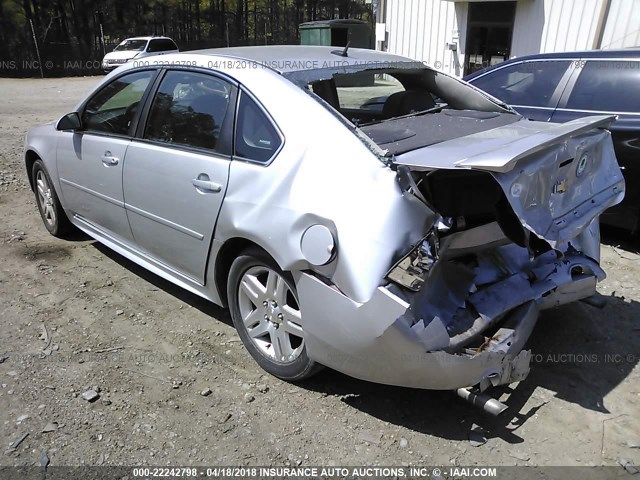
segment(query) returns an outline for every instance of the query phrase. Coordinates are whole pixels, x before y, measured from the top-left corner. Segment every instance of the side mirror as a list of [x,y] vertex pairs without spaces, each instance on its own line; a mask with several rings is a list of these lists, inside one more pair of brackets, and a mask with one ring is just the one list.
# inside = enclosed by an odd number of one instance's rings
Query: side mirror
[[60,131],[74,131],[82,129],[81,120],[78,112],[72,112],[63,116],[58,122],[55,128]]

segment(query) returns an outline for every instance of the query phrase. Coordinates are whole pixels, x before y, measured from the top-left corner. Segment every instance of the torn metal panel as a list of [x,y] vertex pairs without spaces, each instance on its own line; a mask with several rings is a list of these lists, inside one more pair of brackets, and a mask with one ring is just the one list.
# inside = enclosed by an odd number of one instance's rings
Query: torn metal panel
[[591,225],[594,219],[611,206],[620,202],[624,195],[624,180],[618,167],[609,131],[596,131],[566,140],[563,144],[536,157],[523,160],[516,170],[494,175],[523,226],[540,238],[545,239],[552,247],[563,249],[567,243]]
[[472,325],[462,331],[456,323],[452,323],[450,330],[452,335],[447,351],[456,351],[476,338],[483,332],[502,319],[506,313],[536,297],[536,293],[531,287],[526,275],[521,273],[512,276],[475,293],[469,297],[468,301],[478,315]]
[[[417,173],[439,168],[451,169],[460,168],[489,171],[500,187],[509,205],[522,227],[555,248],[564,250],[570,241],[588,229],[593,230],[578,241],[587,245],[591,253],[598,255],[594,246],[593,220],[605,210],[621,201],[624,195],[624,180],[617,163],[609,131],[592,128],[606,126],[613,118],[609,116],[585,118],[559,125],[533,125],[521,122],[472,135],[404,154],[395,158],[395,164],[407,166]],[[455,151],[455,158],[446,158]]]
[[431,352],[444,349],[448,347],[450,342],[450,337],[446,327],[440,319],[440,318],[436,316],[425,325],[425,323],[419,321],[414,324],[411,328],[419,338],[424,347],[426,352]]
[[493,283],[510,276],[517,272],[525,270],[530,262],[528,251],[523,248],[513,244],[510,244],[493,249],[478,252],[476,256],[477,265],[474,270],[475,275],[474,282],[479,287],[484,285]]
[[523,273],[519,273],[477,292],[469,297],[469,301],[484,321],[489,321],[496,318],[505,312],[510,310],[526,302],[537,294],[532,288],[527,275]]
[[529,369],[530,353],[524,351],[515,356],[491,352],[482,352],[476,355],[450,354],[440,351],[427,353],[420,338],[402,316],[408,305],[380,286],[369,302],[357,303],[333,289],[311,275],[300,272],[295,276],[301,307],[310,314],[304,319],[305,339],[308,355],[316,361],[357,378],[394,385],[445,390],[480,384],[486,379],[491,384],[506,384],[524,378]]
[[[457,388],[477,385],[480,391],[493,386],[525,379],[529,369],[530,353],[522,350],[536,323],[539,311],[592,295],[597,281],[605,274],[595,261],[577,253],[569,253],[563,257],[553,250],[530,262],[525,248],[511,246],[497,247],[492,257],[484,253],[485,259],[475,270],[457,260],[436,260],[420,290],[402,299],[384,287],[379,287],[368,302],[358,303],[311,275],[300,273],[296,279],[301,306],[311,313],[305,319],[305,338],[308,354],[317,361],[355,377],[392,384],[435,389]],[[492,264],[498,273],[494,282],[477,289],[474,281],[476,269],[491,269]],[[469,348],[468,344],[480,341],[480,347]]]
[[530,301],[517,308],[494,334],[482,345],[481,350],[509,354],[514,354],[521,351],[532,332],[537,322],[539,314],[539,307],[535,301]]
[[446,326],[459,308],[463,308],[473,286],[474,275],[472,270],[461,264],[443,261],[435,264],[420,291],[416,293],[411,303],[411,309],[410,313],[415,319],[413,323],[421,321],[426,325],[437,316]]

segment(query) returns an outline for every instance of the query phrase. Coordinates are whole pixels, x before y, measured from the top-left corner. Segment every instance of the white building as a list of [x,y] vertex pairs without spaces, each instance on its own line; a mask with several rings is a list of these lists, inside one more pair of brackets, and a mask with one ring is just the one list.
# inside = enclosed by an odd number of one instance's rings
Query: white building
[[423,61],[439,70],[458,76],[465,75],[482,67],[500,62],[507,59],[535,53],[622,48],[640,46],[640,0],[520,0],[516,1],[458,0],[380,0],[376,36],[377,48]]

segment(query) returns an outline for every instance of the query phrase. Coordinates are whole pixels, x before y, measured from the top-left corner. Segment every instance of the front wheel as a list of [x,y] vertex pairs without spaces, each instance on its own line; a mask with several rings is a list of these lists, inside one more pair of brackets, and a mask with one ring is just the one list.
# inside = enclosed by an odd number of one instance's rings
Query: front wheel
[[48,231],[54,236],[62,238],[66,237],[73,228],[67,217],[62,207],[50,178],[41,159],[39,159],[34,162],[32,169],[32,181],[37,204],[43,222]]
[[233,322],[245,347],[260,366],[269,373],[287,381],[298,381],[308,378],[317,372],[321,366],[308,358],[305,347],[302,317],[295,287],[292,280],[262,251],[254,250],[243,253],[233,263],[229,272],[228,293],[229,305]]

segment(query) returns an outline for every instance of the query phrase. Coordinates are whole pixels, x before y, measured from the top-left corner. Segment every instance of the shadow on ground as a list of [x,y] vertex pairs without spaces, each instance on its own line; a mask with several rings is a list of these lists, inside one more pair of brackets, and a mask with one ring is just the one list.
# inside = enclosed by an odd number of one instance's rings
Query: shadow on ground
[[610,226],[602,225],[601,228],[601,240],[602,244],[614,247],[631,253],[640,254],[640,236],[637,234],[631,234],[629,231]]
[[107,247],[95,241],[92,246],[106,256],[142,279],[148,282],[157,288],[162,290],[207,315],[232,327],[233,325],[228,309],[220,307],[199,296],[188,291],[172,283],[149,271],[124,257]]

